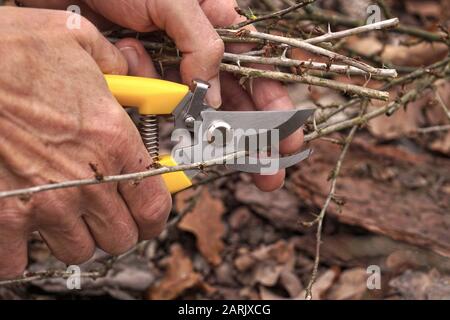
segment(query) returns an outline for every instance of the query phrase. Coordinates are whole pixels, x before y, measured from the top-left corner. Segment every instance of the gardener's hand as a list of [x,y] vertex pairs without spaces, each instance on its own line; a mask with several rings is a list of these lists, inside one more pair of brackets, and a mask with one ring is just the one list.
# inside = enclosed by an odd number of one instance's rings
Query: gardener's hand
[[[151,161],[134,124],[108,90],[102,73],[126,74],[128,70],[127,62],[117,48],[109,43],[89,21],[83,19],[81,30],[66,29],[67,13],[58,11],[0,7],[0,14],[0,131],[0,190],[10,190],[54,182],[84,178],[104,174],[121,174],[146,170]],[[162,231],[171,207],[171,199],[161,178],[157,177],[143,181],[138,185],[128,182],[52,191],[18,199],[14,198],[0,199],[0,279],[16,277],[22,273],[27,263],[27,236],[38,230],[56,257],[69,264],[78,264],[89,259],[97,246],[111,254],[121,254],[134,246],[139,239],[149,239]]]
[[[93,0],[21,0],[26,5],[64,9],[73,4],[80,5],[82,15],[90,18],[100,26],[107,26],[109,21],[141,32],[159,29],[165,30],[183,54],[183,60],[181,66],[181,80],[188,85],[196,78],[208,80],[212,86],[207,97],[208,103],[217,108],[222,103],[219,75],[219,65],[222,58],[223,44],[212,25],[224,27],[246,20],[235,12],[237,5],[235,0]],[[293,108],[293,104],[288,95],[287,91],[279,82],[268,80],[252,80],[252,90],[244,90],[234,76],[224,73],[221,78],[224,107],[234,110],[280,110]],[[133,71],[141,70],[140,61],[149,61],[145,53],[136,41],[129,39],[118,44],[123,50]],[[255,182],[260,189],[270,191],[278,188],[283,184],[285,172],[283,171],[274,176],[254,176]],[[299,150],[303,141],[303,135],[301,130],[294,135],[284,141],[281,146],[281,153],[292,153]],[[236,52],[250,51],[252,47],[248,45],[230,45],[229,50]]]

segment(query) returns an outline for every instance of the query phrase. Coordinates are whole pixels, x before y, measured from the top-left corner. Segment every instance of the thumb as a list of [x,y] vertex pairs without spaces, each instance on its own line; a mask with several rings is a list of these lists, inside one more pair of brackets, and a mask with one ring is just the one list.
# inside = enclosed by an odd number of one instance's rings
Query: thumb
[[[211,87],[206,96],[207,103],[216,109],[222,104],[219,72],[219,68],[224,50],[224,44],[203,12],[197,0],[137,0],[133,1],[117,0],[106,1],[102,0],[84,0],[93,10],[103,15],[110,20],[122,26],[143,32],[159,29],[166,31],[176,44],[178,49],[183,53],[180,69],[183,82],[190,86],[193,80],[199,79],[210,82]],[[219,9],[217,14],[221,14]]]
[[102,35],[100,31],[88,20],[80,16],[81,22],[79,28],[70,30],[69,31],[82,48],[91,55],[91,56],[96,62],[98,66],[104,74],[111,74],[126,75],[128,72],[128,65],[127,61],[120,51]]

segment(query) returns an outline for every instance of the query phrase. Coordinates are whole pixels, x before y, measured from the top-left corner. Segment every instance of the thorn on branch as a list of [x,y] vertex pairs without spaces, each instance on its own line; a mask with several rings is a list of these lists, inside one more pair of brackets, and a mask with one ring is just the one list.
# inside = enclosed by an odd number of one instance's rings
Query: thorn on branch
[[97,164],[93,163],[90,162],[89,165],[91,169],[94,173],[95,175],[95,179],[98,181],[103,181],[104,179],[104,175],[99,171],[98,166]]

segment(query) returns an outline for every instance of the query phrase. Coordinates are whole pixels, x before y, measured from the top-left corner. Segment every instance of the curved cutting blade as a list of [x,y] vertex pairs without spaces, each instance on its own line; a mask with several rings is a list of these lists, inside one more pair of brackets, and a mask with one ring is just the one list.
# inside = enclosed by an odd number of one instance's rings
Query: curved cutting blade
[[228,123],[233,130],[240,129],[244,131],[256,131],[258,132],[270,130],[279,130],[279,139],[281,140],[287,137],[303,126],[309,117],[314,113],[315,109],[303,109],[301,110],[277,111],[254,111],[242,112],[236,111],[232,112],[212,111],[203,111],[201,115],[203,120],[203,128],[207,128],[215,122],[220,121]]
[[309,149],[302,152],[289,156],[277,158],[263,158],[251,157],[244,158],[245,163],[241,164],[226,165],[232,169],[243,172],[260,174],[265,175],[272,175],[279,171],[279,170],[288,168],[295,165],[308,158],[313,152],[311,149]]

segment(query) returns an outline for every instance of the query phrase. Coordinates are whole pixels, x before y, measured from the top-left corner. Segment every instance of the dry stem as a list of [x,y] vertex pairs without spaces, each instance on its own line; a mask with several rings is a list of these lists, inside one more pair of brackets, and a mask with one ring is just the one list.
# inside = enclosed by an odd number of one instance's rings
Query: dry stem
[[101,179],[94,178],[69,181],[43,185],[9,191],[0,192],[0,199],[11,197],[26,197],[28,198],[34,194],[47,191],[91,185],[127,181],[139,181],[154,176],[170,173],[197,169],[202,170],[207,167],[225,163],[229,160],[242,157],[246,155],[246,151],[242,151],[219,158],[192,164],[175,166],[173,167],[166,167],[135,173],[126,174],[122,175],[106,176]]

